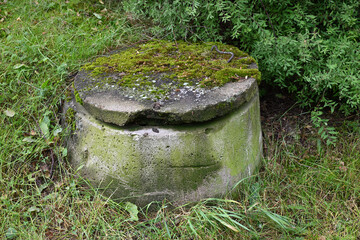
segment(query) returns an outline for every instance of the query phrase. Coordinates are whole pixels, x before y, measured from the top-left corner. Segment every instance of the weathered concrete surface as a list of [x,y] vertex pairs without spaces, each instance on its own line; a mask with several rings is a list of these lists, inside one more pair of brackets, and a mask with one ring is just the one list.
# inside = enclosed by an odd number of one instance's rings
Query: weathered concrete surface
[[[153,201],[160,201],[165,198],[178,204],[222,195],[232,188],[238,181],[251,174],[259,163],[262,152],[262,139],[260,121],[259,101],[256,85],[249,81],[246,89],[253,88],[247,98],[243,96],[242,105],[236,110],[220,118],[205,122],[178,126],[160,126],[120,127],[104,123],[91,116],[85,108],[74,101],[70,102],[67,107],[75,108],[76,129],[67,143],[71,161],[75,168],[83,166],[80,171],[81,175],[89,179],[94,186],[106,189],[104,193],[116,200],[131,201],[141,206]],[[173,107],[172,111],[177,111]]]
[[[93,89],[81,94],[83,105],[88,112],[97,119],[105,122],[123,126],[135,122],[138,124],[146,124],[153,122],[160,124],[173,124],[197,122],[203,122],[226,114],[238,108],[245,102],[252,98],[257,91],[257,81],[251,77],[238,82],[228,83],[222,87],[211,89],[189,89],[192,87],[183,87],[179,89],[181,96],[175,100],[171,99],[159,102],[155,102],[146,100],[134,100],[124,96],[124,92],[118,89]],[[78,82],[82,82],[82,78],[92,78],[83,72],[78,74],[74,84],[76,88]]]

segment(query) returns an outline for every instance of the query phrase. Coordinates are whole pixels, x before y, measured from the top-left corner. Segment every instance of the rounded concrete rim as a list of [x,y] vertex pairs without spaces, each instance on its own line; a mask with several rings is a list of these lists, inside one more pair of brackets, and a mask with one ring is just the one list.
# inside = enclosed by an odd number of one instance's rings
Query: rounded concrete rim
[[[102,121],[120,126],[128,125],[136,123],[141,124],[151,124],[155,122],[159,124],[174,124],[198,122],[204,122],[224,115],[238,108],[244,103],[250,100],[256,92],[257,88],[257,81],[253,78],[249,78],[239,82],[230,82],[221,87],[211,89],[195,100],[192,98],[183,98],[177,101],[167,102],[139,101],[129,99],[116,90],[98,91],[88,92],[84,94],[79,93],[84,107],[89,113],[97,119]],[[75,88],[76,86],[76,80],[89,76],[86,73],[80,72],[75,79]]]

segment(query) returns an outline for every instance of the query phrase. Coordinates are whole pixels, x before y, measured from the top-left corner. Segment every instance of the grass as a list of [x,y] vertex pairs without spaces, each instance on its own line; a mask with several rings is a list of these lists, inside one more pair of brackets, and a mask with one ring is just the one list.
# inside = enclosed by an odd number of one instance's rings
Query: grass
[[[169,202],[153,203],[153,210],[139,209],[128,203],[116,203],[102,196],[100,191],[87,186],[85,179],[81,179],[67,163],[67,151],[63,144],[65,130],[61,128],[59,107],[65,98],[65,93],[71,84],[71,76],[85,63],[94,57],[122,45],[135,42],[144,38],[144,28],[135,24],[130,25],[120,8],[115,7],[116,1],[110,2],[90,0],[50,1],[15,0],[1,2],[0,11],[0,154],[0,238],[5,239],[357,239],[360,235],[360,181],[359,177],[360,161],[360,125],[358,121],[341,121],[338,125],[338,142],[336,146],[326,146],[304,116],[308,115],[286,113],[263,120],[265,153],[263,163],[259,173],[239,183],[238,198],[210,199],[180,207],[172,207]],[[288,127],[285,118],[291,118],[294,124]]]

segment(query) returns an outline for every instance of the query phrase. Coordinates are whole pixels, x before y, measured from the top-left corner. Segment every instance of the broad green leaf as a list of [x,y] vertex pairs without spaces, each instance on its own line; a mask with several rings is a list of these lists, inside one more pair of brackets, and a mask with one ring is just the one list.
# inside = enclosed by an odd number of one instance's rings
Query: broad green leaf
[[62,157],[66,157],[67,155],[67,151],[68,153],[67,148],[63,148],[62,151]]
[[126,202],[125,205],[125,210],[129,212],[130,214],[130,220],[134,221],[138,221],[139,220],[138,216],[139,210],[138,212],[138,208],[135,204],[128,202]]
[[40,123],[39,122],[40,130],[41,128],[43,134],[47,137],[48,137],[50,133],[49,132],[50,120],[46,115]]

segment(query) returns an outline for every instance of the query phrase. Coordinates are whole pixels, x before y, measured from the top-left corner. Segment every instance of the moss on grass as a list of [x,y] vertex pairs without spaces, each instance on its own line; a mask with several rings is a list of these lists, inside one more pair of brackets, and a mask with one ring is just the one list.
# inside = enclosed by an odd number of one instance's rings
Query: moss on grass
[[[228,82],[238,81],[248,77],[253,77],[259,82],[261,77],[260,72],[256,69],[248,69],[249,65],[256,62],[252,57],[233,46],[213,42],[192,44],[181,41],[173,42],[160,40],[158,41],[152,41],[107,57],[99,57],[94,62],[86,64],[82,69],[89,71],[91,76],[104,79],[108,76],[116,74],[119,79],[115,82],[118,86],[130,88],[153,84],[153,80],[150,76],[159,74],[163,77],[166,76],[167,81],[172,80],[178,83],[188,85],[195,85],[210,88],[223,85]],[[235,56],[231,62],[227,64],[230,54],[221,54],[215,51],[210,52],[212,45],[217,45],[220,51],[233,52]],[[109,80],[114,84],[114,79]]]
[[75,114],[76,114],[74,109],[70,107],[66,110],[65,117],[66,123],[67,123],[69,127],[70,125],[71,131],[73,131],[74,132],[76,128]]

